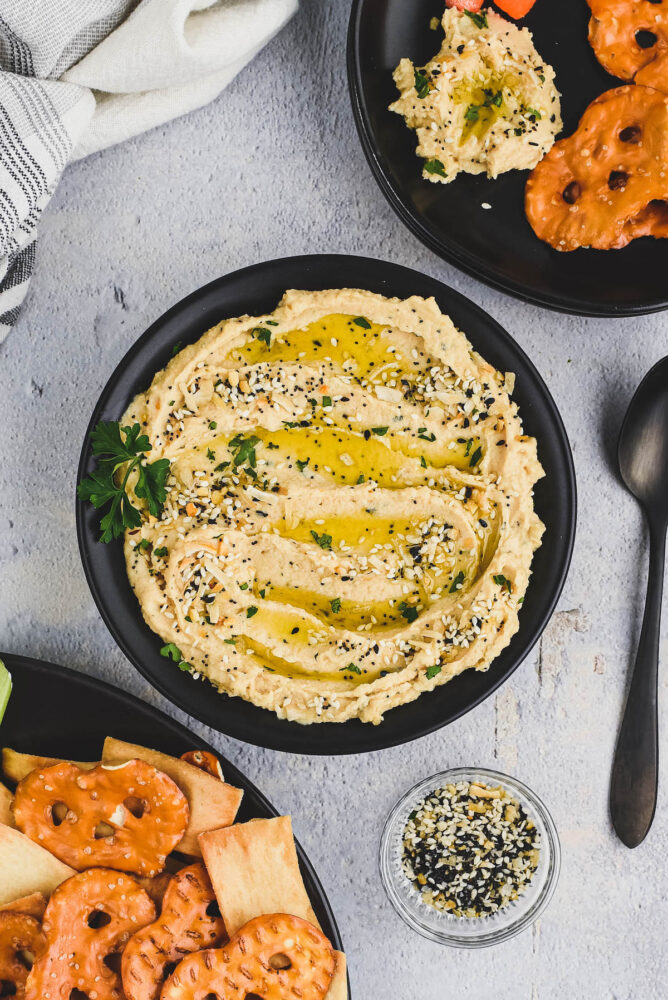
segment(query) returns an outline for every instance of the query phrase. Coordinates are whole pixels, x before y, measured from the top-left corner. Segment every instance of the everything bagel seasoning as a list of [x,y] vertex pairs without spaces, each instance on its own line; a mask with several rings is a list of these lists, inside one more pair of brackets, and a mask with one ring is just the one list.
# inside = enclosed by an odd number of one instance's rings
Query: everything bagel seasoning
[[506,906],[521,895],[530,883],[538,865],[540,845],[536,827],[518,800],[501,786],[491,787],[479,782],[460,781],[437,789],[420,800],[409,816],[403,835],[402,869],[406,877],[420,894],[424,902],[438,910],[460,917],[483,918]]

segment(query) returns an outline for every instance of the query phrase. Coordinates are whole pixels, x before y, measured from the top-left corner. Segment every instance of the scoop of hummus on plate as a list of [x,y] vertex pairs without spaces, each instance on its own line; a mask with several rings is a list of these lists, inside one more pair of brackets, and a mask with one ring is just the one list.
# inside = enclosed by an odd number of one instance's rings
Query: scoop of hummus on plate
[[441,49],[425,67],[417,67],[407,58],[402,59],[394,73],[394,79],[401,96],[390,106],[391,110],[403,116],[408,126],[416,130],[418,139],[417,154],[424,159],[423,176],[430,181],[449,183],[461,172],[474,174],[485,173],[491,179],[510,169],[532,169],[551,147],[562,126],[559,94],[554,84],[555,72],[536,52],[530,31],[512,24],[489,9],[477,15],[446,8],[442,21],[445,35]]
[[166,500],[160,520],[143,513],[141,527],[126,532],[125,551],[129,576],[147,622],[187,669],[220,689],[299,723],[359,719],[378,724],[388,709],[411,701],[467,669],[486,670],[518,629],[518,614],[543,528],[533,508],[532,487],[543,474],[532,438],[525,436],[511,393],[513,378],[487,364],[431,298],[390,299],[363,290],[288,291],[272,315],[227,319],[178,354],[130,406],[123,421],[140,423],[152,443],[151,457],[170,460]]

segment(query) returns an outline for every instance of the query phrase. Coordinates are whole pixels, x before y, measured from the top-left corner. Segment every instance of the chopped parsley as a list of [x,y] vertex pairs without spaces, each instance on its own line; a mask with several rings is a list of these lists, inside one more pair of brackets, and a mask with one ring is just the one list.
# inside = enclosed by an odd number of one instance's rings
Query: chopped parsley
[[440,673],[442,668],[441,664],[435,664],[427,668],[426,675],[427,679],[431,679]]
[[476,13],[466,10],[464,12],[474,23],[479,29],[486,28],[488,27],[488,23],[486,13]]
[[153,550],[153,554],[160,558],[165,558],[168,554],[168,550],[166,546],[162,546]]
[[217,428],[217,422],[213,420],[209,422],[208,426],[210,430],[216,430]]
[[331,607],[332,612],[337,613],[341,610],[341,599],[337,597],[330,601]]
[[257,606],[249,606],[246,610],[246,617],[249,619],[258,613],[258,609]]
[[422,427],[418,428],[418,432],[417,437],[430,443],[436,441],[436,435],[433,433],[427,433],[426,428]]
[[162,657],[169,658],[178,664],[179,669],[185,671],[191,669],[191,665],[186,661],[185,661],[179,648],[175,643],[171,642],[161,647],[160,654]]
[[419,99],[423,99],[428,96],[430,89],[429,79],[424,71],[417,68],[414,68],[414,83],[417,96]]
[[365,317],[360,316],[354,318],[353,321],[354,323],[364,329],[370,329],[371,325]]
[[372,427],[371,429],[374,434],[378,436],[384,436],[388,432],[389,426],[382,426],[380,427]]
[[497,574],[493,576],[493,580],[502,590],[506,590],[508,593],[512,593],[512,584],[510,580],[502,574]]
[[310,458],[303,460],[296,460],[296,465],[299,471],[303,473],[305,469],[308,465],[310,461]]
[[207,448],[206,457],[211,461],[215,461],[216,457],[214,452],[209,448]]
[[482,447],[479,445],[470,457],[469,462],[469,467],[475,467],[480,461],[482,457]]
[[332,405],[332,400],[330,396],[323,396],[322,399],[322,405],[324,408],[333,406]]
[[340,668],[340,672],[350,672],[361,676],[361,671],[359,667],[353,663],[349,663],[346,667]]
[[272,332],[264,327],[256,327],[251,330],[251,335],[260,341],[265,343],[267,347],[270,347],[271,341]]
[[449,589],[449,593],[454,593],[460,588],[464,581],[465,575],[463,571],[460,571],[454,579]]
[[229,441],[229,448],[233,455],[233,464],[236,469],[247,464],[250,469],[255,469],[256,465],[256,459],[255,446],[260,442],[260,438],[254,435],[244,438],[242,434],[238,434]]
[[430,174],[436,174],[445,178],[447,175],[443,164],[439,159],[435,158],[424,161],[423,167],[426,172]]
[[171,353],[171,357],[175,357],[181,350],[183,346],[183,341],[179,341],[174,344]]
[[332,544],[332,536],[325,533],[319,535],[316,531],[312,529],[311,534],[317,544],[324,550],[331,550]]
[[403,601],[398,605],[398,609],[405,620],[409,623],[414,622],[418,617],[418,612],[417,608]]

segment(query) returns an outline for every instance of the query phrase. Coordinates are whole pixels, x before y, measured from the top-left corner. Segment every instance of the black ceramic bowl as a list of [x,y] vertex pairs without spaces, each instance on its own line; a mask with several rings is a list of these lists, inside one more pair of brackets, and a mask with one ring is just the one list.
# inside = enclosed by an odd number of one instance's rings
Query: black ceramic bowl
[[[415,135],[387,106],[399,96],[391,74],[404,55],[420,66],[434,56],[441,44],[442,32],[429,30],[430,18],[443,16],[444,0],[353,0],[348,39],[348,73],[353,109],[363,148],[379,186],[403,222],[434,252],[476,278],[527,301],[558,310],[586,315],[623,316],[662,310],[668,306],[668,240],[641,239],[618,251],[579,250],[568,253],[558,253],[536,237],[526,220],[523,207],[524,188],[528,172],[511,171],[492,181],[483,176],[461,175],[448,186],[422,180]],[[539,0],[528,16],[517,24],[530,28],[539,54],[556,69],[556,84],[562,95],[563,135],[571,135],[590,100],[621,82],[608,75],[596,60],[587,39],[589,8],[585,0]]]
[[[242,823],[254,818],[270,818],[280,814],[248,779],[216,750],[158,710],[103,682],[54,664],[0,652],[0,657],[12,675],[13,688],[7,711],[0,727],[1,744],[25,753],[83,760],[97,760],[106,734],[177,756],[193,749],[210,750],[220,759],[225,779],[245,792],[237,819]],[[343,950],[340,934],[326,894],[302,847],[297,843],[300,868],[311,903],[324,932],[338,950]]]
[[359,287],[390,296],[434,296],[440,306],[467,335],[484,358],[501,370],[517,373],[515,396],[527,433],[538,438],[539,457],[547,474],[535,489],[535,508],[548,529],[534,559],[532,580],[520,615],[521,630],[485,674],[469,671],[410,704],[390,710],[379,727],[353,720],[341,724],[322,723],[306,726],[278,719],[274,714],[242,700],[218,694],[207,682],[197,681],[158,654],[163,641],[146,626],[127,577],[121,542],[104,545],[99,542],[99,513],[76,498],[77,535],[85,573],[100,613],[124,654],[157,689],[191,715],[218,730],[243,741],[278,750],[316,754],[338,754],[368,751],[404,743],[449,723],[487,698],[516,668],[535,643],[547,623],[561,591],[570,562],[575,528],[575,484],[571,453],[563,424],[548,390],[528,358],[506,332],[477,306],[436,280],[398,265],[359,257],[326,255],[298,257],[266,262],[226,275],[193,293],[158,319],[127,353],[108,382],[93,413],[82,450],[77,481],[89,474],[94,466],[88,434],[99,420],[118,420],[134,395],[148,386],[156,372],[166,365],[177,342],[192,343],[224,317],[271,312],[286,289]]

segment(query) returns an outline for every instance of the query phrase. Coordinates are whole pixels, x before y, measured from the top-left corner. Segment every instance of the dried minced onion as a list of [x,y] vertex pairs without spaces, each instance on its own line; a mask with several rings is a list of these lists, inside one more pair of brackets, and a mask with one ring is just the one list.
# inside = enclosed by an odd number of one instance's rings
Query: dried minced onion
[[408,818],[403,835],[402,869],[426,904],[454,916],[475,918],[484,917],[506,906],[521,895],[532,880],[538,864],[540,848],[539,835],[533,822],[517,799],[501,786],[491,787],[479,782],[460,781],[435,790],[420,800]]

